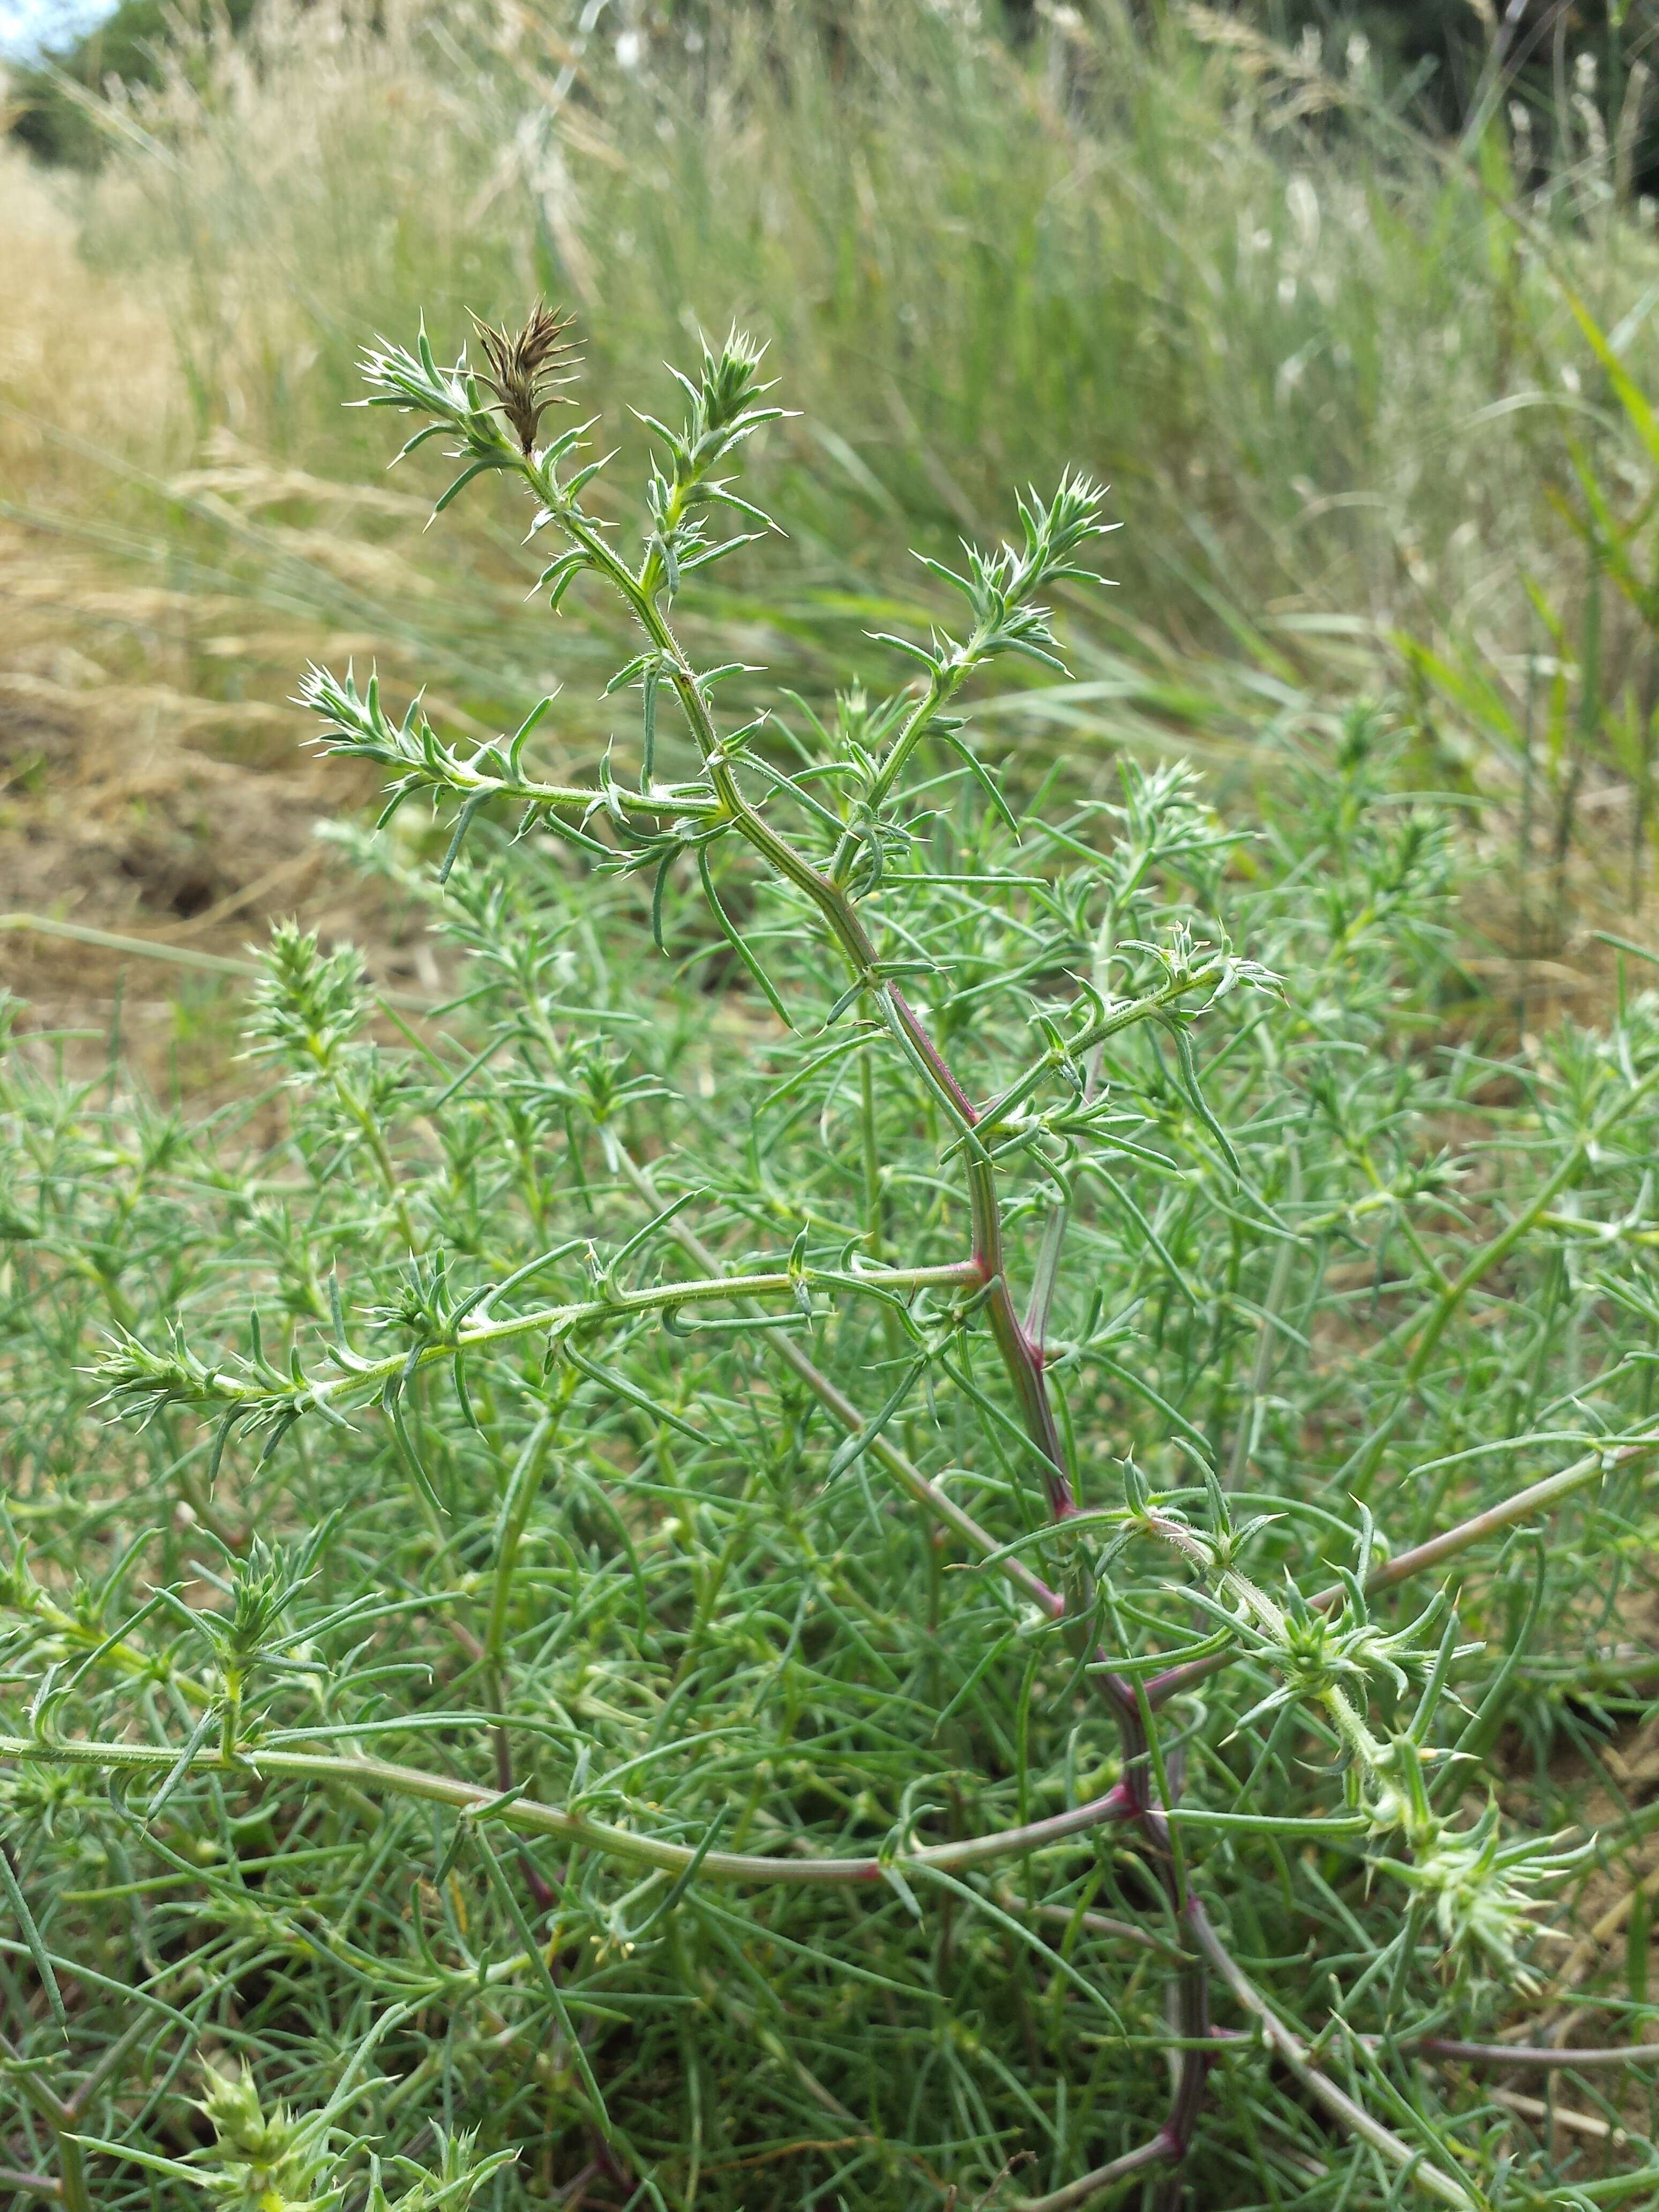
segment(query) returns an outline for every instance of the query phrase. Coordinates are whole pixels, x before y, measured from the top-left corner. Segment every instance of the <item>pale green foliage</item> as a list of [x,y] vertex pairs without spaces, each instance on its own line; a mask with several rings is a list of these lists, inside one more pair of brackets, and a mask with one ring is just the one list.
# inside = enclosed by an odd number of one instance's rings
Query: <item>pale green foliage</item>
[[[893,690],[723,708],[779,674],[695,657],[678,608],[750,515],[714,470],[760,416],[753,349],[708,349],[680,429],[658,426],[635,532],[606,526],[578,428],[528,452],[465,361],[441,370],[425,339],[370,356],[374,398],[432,420],[460,469],[524,490],[555,589],[614,594],[643,643],[615,674],[613,751],[572,784],[536,773],[557,697],[498,739],[451,741],[425,710],[314,669],[304,685],[328,749],[377,762],[444,818],[428,848],[356,841],[438,932],[455,988],[418,1023],[391,1023],[351,950],[277,931],[248,1018],[254,1061],[281,1079],[242,1115],[160,1116],[119,1085],[76,1085],[27,1038],[4,1063],[4,1402],[13,1459],[1,1683],[8,1816],[5,2063],[32,2086],[6,2154],[59,2176],[70,2212],[139,2212],[159,2179],[259,2212],[527,2208],[566,2188],[667,2208],[1039,2203],[1093,2172],[1220,2206],[1380,2204],[1406,2188],[1463,2209],[1611,2202],[1645,2184],[1644,2138],[1601,2176],[1565,2145],[1508,2134],[1441,2046],[1492,2037],[1547,1971],[1537,1934],[1580,1859],[1547,1756],[1647,1702],[1615,1608],[1650,1572],[1659,1000],[1627,994],[1609,1025],[1495,1060],[1447,1028],[1475,1018],[1449,926],[1458,858],[1437,809],[1400,793],[1402,732],[1382,708],[1326,718],[1253,821],[1219,822],[1191,772],[1166,763],[1031,779],[947,711],[986,665],[1052,651],[1042,592],[1085,568],[1102,495],[1080,481],[1024,505],[1018,543],[966,561],[967,635],[906,640],[921,673]],[[1532,1796],[1500,1816],[1491,1754],[1504,1729],[1538,1755]],[[178,2155],[180,2118],[206,2064],[214,2144]],[[1281,2079],[1240,2026],[1267,2017],[1302,2071]]]

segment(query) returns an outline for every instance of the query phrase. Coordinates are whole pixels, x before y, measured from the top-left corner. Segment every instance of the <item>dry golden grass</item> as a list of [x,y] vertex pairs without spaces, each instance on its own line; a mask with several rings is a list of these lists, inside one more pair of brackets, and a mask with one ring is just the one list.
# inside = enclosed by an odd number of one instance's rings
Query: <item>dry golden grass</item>
[[[6,283],[0,291],[0,915],[26,914],[155,943],[232,956],[275,915],[298,910],[345,924],[367,904],[312,834],[318,814],[340,801],[342,787],[298,750],[303,719],[281,702],[286,676],[303,651],[295,627],[246,628],[246,605],[221,593],[153,583],[121,550],[120,501],[127,473],[173,477],[193,446],[190,400],[167,314],[155,295],[118,272],[89,270],[79,250],[80,225],[64,195],[15,153],[0,158],[0,234],[5,237]],[[180,969],[72,939],[9,928],[0,939],[0,981],[29,1000],[41,1025],[95,1024],[106,1017],[124,973],[127,1033],[157,1053],[173,1042]],[[242,680],[216,696],[204,678],[227,667]],[[204,495],[216,489],[210,470],[196,481]]]
[[89,269],[79,252],[80,227],[69,198],[19,151],[0,142],[0,234],[5,238],[5,283],[0,293],[0,453],[9,503],[52,490],[63,482],[62,437],[155,465],[184,450],[187,436],[186,399],[167,319],[154,295],[117,272]]
[[[579,761],[611,734],[586,677],[606,662],[575,605],[554,632],[520,604],[527,559],[488,498],[461,503],[440,572],[422,530],[434,471],[385,480],[386,420],[344,413],[357,346],[376,329],[406,336],[423,306],[441,349],[544,289],[580,306],[599,391],[618,358],[646,365],[735,313],[769,336],[799,419],[778,429],[761,465],[793,533],[719,610],[733,659],[793,662],[809,690],[848,674],[866,628],[904,628],[927,611],[862,597],[899,546],[1006,527],[1007,484],[1076,460],[1115,480],[1122,624],[1079,641],[1103,696],[1061,739],[1104,756],[1148,735],[1206,757],[1209,728],[1305,734],[1335,692],[1395,685],[1397,629],[1471,659],[1516,702],[1531,623],[1522,571],[1546,580],[1575,647],[1582,636],[1586,566],[1539,472],[1561,408],[1590,425],[1595,367],[1542,265],[1524,260],[1498,210],[1397,134],[1373,141],[1358,80],[1198,22],[1151,56],[1105,4],[1086,23],[1055,17],[1042,70],[945,17],[854,6],[860,88],[780,9],[781,63],[738,12],[697,68],[663,49],[634,69],[563,0],[456,8],[275,2],[245,42],[210,40],[161,92],[109,113],[118,155],[94,183],[47,179],[14,153],[0,161],[0,909],[26,905],[130,933],[193,927],[230,946],[304,891],[308,814],[343,797],[304,764],[288,696],[306,659],[377,661],[393,690],[420,680],[455,727],[490,730],[562,681],[558,732]],[[1560,231],[1644,374],[1659,246],[1588,169]],[[1549,788],[1515,887],[1534,967],[1516,1000],[1569,999],[1600,955],[1535,917],[1552,909]],[[1516,817],[1514,750],[1438,699],[1425,772]],[[1580,821],[1565,880],[1606,882],[1597,914],[1626,921],[1621,785]],[[1609,731],[1638,677],[1645,635],[1606,593],[1601,660]],[[1613,741],[1570,697],[1567,751],[1547,775],[1592,799]],[[1636,505],[1651,473],[1601,409],[1614,497]],[[70,971],[10,937],[0,972],[26,991]],[[1218,651],[1231,653],[1241,684],[1209,714]],[[1598,766],[1575,782],[1571,752],[1582,724]],[[1320,623],[1352,617],[1338,669]],[[73,971],[105,990],[108,964],[81,954]]]

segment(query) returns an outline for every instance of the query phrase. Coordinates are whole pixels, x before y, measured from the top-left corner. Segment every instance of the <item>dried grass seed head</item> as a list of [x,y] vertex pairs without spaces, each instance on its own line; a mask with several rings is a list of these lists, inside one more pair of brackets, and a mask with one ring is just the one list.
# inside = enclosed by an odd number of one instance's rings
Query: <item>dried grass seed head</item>
[[559,387],[573,380],[580,348],[567,336],[575,319],[538,300],[520,330],[497,329],[472,316],[490,369],[480,380],[495,396],[526,455],[533,451],[542,415],[551,404],[570,404]]

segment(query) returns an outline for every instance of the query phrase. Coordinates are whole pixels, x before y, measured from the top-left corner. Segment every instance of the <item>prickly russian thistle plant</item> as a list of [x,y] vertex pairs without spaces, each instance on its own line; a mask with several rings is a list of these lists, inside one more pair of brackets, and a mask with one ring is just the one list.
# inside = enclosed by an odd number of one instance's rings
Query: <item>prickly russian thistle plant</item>
[[[564,323],[539,307],[522,331],[480,328],[489,372],[383,343],[366,361],[369,392],[458,464],[439,510],[481,476],[526,493],[549,603],[609,594],[636,646],[612,681],[632,725],[590,776],[559,781],[538,765],[557,702],[483,743],[320,667],[303,684],[325,747],[388,772],[388,812],[429,800],[440,842],[374,852],[465,963],[453,1004],[392,1048],[353,952],[279,929],[249,1022],[252,1064],[278,1074],[288,1125],[274,1152],[17,1074],[8,1094],[18,1498],[7,1576],[5,1954],[18,2188],[84,2208],[210,2198],[264,2207],[957,2202],[1072,2207],[1126,2186],[1244,2205],[1314,2176],[1322,2202],[1495,2202],[1516,2164],[1435,2065],[1482,2059],[1468,2031],[1534,1983],[1537,1917],[1578,1844],[1500,1818],[1483,1769],[1542,1613],[1571,1628],[1581,1583],[1544,1576],[1517,1614],[1531,1553],[1492,1542],[1641,1467],[1655,1437],[1632,1363],[1588,1341],[1580,1203],[1599,1178],[1622,1202],[1596,1251],[1643,1233],[1659,1020],[1644,1002],[1529,1077],[1535,1111],[1513,1146],[1472,1055],[1411,1051],[1404,1008],[1443,972],[1444,830],[1389,798],[1382,720],[1357,712],[1256,853],[1218,824],[1184,769],[1127,769],[1112,802],[1062,777],[1018,799],[993,776],[954,707],[999,663],[1060,672],[1048,601],[1091,580],[1103,495],[1081,477],[1019,501],[1018,542],[924,568],[953,617],[875,640],[913,673],[821,713],[695,644],[696,579],[771,530],[732,484],[741,447],[780,416],[745,340],[704,350],[678,429],[652,416],[642,534],[628,553],[579,422],[538,443],[571,362]],[[1513,1452],[1587,1444],[1554,1476],[1509,1484]],[[1564,1297],[1574,1344],[1553,1401],[1520,1386],[1559,1355]],[[75,1378],[100,1326],[102,1418]],[[1399,1492],[1407,1447],[1438,1474]]]

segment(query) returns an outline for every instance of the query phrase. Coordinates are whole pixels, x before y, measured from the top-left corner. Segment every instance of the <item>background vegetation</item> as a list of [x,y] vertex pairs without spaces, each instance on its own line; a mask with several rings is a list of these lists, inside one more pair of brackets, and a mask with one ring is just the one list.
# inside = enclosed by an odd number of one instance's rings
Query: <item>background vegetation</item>
[[[752,1343],[653,1327],[597,1379],[573,1364],[560,1405],[556,1480],[531,1444],[551,1371],[504,1358],[344,1443],[302,1422],[267,1462],[240,1431],[213,1476],[215,1408],[171,1370],[123,1377],[151,1424],[115,1428],[88,1372],[112,1330],[160,1358],[313,1358],[337,1326],[390,1347],[441,1328],[435,1254],[468,1289],[586,1243],[647,1282],[667,1266],[674,1197],[724,1267],[824,1267],[842,1236],[953,1258],[938,1135],[902,1087],[854,1109],[840,1062],[805,1069],[693,874],[621,883],[480,820],[444,904],[430,878],[452,827],[407,811],[366,849],[350,824],[372,768],[298,754],[297,671],[374,665],[463,747],[561,690],[535,740],[545,776],[637,771],[638,705],[601,688],[634,647],[603,600],[574,594],[555,625],[524,603],[521,517],[476,492],[428,533],[433,477],[389,477],[385,418],[343,410],[377,331],[407,337],[422,308],[441,352],[543,291],[579,311],[603,443],[675,396],[654,365],[738,320],[768,341],[797,413],[752,441],[749,484],[787,537],[769,537],[688,591],[676,619],[734,723],[783,682],[832,730],[835,693],[896,680],[874,632],[926,636],[951,556],[1009,528],[1011,489],[1075,465],[1110,481],[1106,595],[1057,590],[1077,678],[1004,659],[974,697],[974,742],[1019,810],[1036,803],[1018,862],[974,779],[923,795],[954,821],[908,926],[951,971],[939,1010],[988,1092],[1024,1062],[1019,992],[1074,965],[1027,885],[978,908],[932,879],[1063,872],[1091,854],[1094,891],[1150,838],[1124,936],[1215,929],[1285,977],[1285,1005],[1200,1030],[1206,1110],[1174,1062],[1128,1048],[1111,1071],[1151,1158],[1118,1161],[1079,1211],[1078,1278],[1054,1333],[1075,1358],[1085,1505],[1145,1510],[1115,1464],[1127,1452],[1159,1511],[1210,1512],[1200,1471],[1287,1516],[1261,1540],[1265,1580],[1290,1566],[1305,1597],[1364,1543],[1358,1495],[1397,1550],[1579,1468],[1545,1548],[1498,1533],[1458,1568],[1462,1638],[1441,1745],[1476,1752],[1534,1856],[1559,1828],[1594,1848],[1540,1895],[1564,1935],[1534,1945],[1510,1917],[1495,1950],[1368,1870],[1306,1703],[1233,1732],[1277,1680],[1262,1659],[1177,1708],[1199,1814],[1248,1811],[1205,1837],[1207,1909],[1286,2034],[1215,2068],[1185,2185],[1195,2202],[1382,2205],[1431,2169],[1495,2204],[1639,2202],[1652,2188],[1649,2069],[1519,2070],[1435,2044],[1650,2038],[1653,1009],[1642,994],[1655,811],[1658,264],[1644,190],[1652,28],[1639,10],[1571,23],[1544,76],[1477,9],[1456,93],[1412,82],[1375,22],[1178,9],[262,8],[246,23],[176,21],[146,68],[96,98],[58,86],[102,159],[43,169],[19,147],[0,174],[0,901],[16,1009],[5,1097],[1,1447],[12,1503],[9,1723],[181,1747],[219,1722],[232,1632],[271,1651],[261,1717],[489,1784],[505,1711],[514,1785],[596,1819],[719,1849],[902,1853],[1086,1801],[1121,1777],[1105,1718]],[[148,1797],[26,1762],[9,1769],[8,2159],[63,2187],[77,2131],[173,2166],[84,2153],[93,2202],[999,2203],[1061,2193],[1159,2126],[1168,1952],[1133,1854],[1057,1845],[938,1898],[633,1888],[604,1855],[439,1819],[328,1778],[239,1795],[210,1772],[171,1772]],[[903,1448],[969,1471],[1000,1540],[1036,1526],[976,1370],[906,1409]],[[907,1370],[881,1320],[816,1315],[811,1351],[867,1415]],[[262,1051],[290,1079],[275,1092],[231,1055],[242,1048],[244,939],[294,910],[368,960],[327,966],[301,933],[264,956]],[[822,957],[740,875],[726,888],[769,979],[793,1002],[825,999]],[[1200,1635],[1154,1554],[1116,1570],[1133,1593],[1116,1650]],[[1455,1766],[1436,1817],[1474,1821],[1486,1785]],[[638,471],[591,495],[619,531],[639,518]],[[1407,2147],[1356,2136],[1325,2092],[1357,2100]],[[1022,1271],[1038,1264],[1042,1213],[1018,1184]],[[1158,780],[1178,755],[1220,820]]]
[[[1412,100],[1360,37],[1278,46],[1245,15],[1060,11],[1011,43],[955,10],[722,12],[703,20],[552,12],[280,9],[166,49],[167,81],[85,113],[112,154],[90,185],[13,162],[6,185],[14,274],[4,374],[11,696],[31,730],[21,779],[43,782],[67,743],[98,794],[51,833],[87,922],[191,922],[285,860],[295,863],[270,911],[307,887],[293,837],[255,866],[233,783],[200,804],[215,761],[289,769],[291,669],[320,632],[422,675],[484,727],[552,673],[507,548],[481,528],[440,588],[429,568],[422,503],[379,472],[349,399],[360,332],[405,321],[418,298],[441,328],[546,291],[581,308],[599,368],[672,356],[693,323],[749,322],[787,358],[799,417],[772,437],[760,465],[790,542],[726,579],[708,618],[788,639],[810,689],[858,666],[874,598],[920,608],[902,549],[989,533],[1006,487],[1078,463],[1110,480],[1121,533],[1111,617],[1086,617],[1077,648],[1096,730],[1260,765],[1281,725],[1344,686],[1411,692],[1429,779],[1505,805],[1516,917],[1504,949],[1560,954],[1560,878],[1592,847],[1621,904],[1645,895],[1652,579],[1644,549],[1656,434],[1643,410],[1656,258],[1636,157],[1650,106],[1644,22],[1628,26],[1610,123],[1608,53],[1587,48],[1553,123],[1494,77],[1461,139],[1417,131]],[[105,717],[130,759],[135,707],[156,764],[145,830],[134,835],[119,771],[84,738]],[[279,777],[258,811],[265,830],[315,802]],[[15,863],[27,907],[47,895],[27,853]],[[107,910],[112,848],[129,888],[126,915]]]

